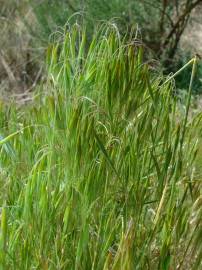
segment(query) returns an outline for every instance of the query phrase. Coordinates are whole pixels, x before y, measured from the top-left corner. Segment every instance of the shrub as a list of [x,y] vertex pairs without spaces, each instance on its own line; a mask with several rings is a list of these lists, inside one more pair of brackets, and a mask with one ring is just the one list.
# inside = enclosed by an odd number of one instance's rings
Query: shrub
[[177,51],[179,42],[193,10],[201,4],[201,0],[183,0],[172,2],[174,1],[161,1],[155,0],[151,2],[146,0],[141,1],[135,0],[115,0],[109,1],[105,0],[101,1],[97,0],[71,1],[59,0],[59,4],[54,1],[46,0],[42,2],[31,1],[38,23],[40,31],[39,32],[46,40],[49,35],[59,27],[63,27],[71,15],[77,12],[81,15],[76,17],[72,22],[76,20],[83,21],[88,24],[88,34],[92,33],[92,30],[99,21],[107,21],[115,18],[119,18],[119,28],[124,36],[128,29],[137,28],[137,23],[141,29],[143,42],[156,53],[157,57],[159,57],[165,62],[165,66],[172,63],[174,57]]

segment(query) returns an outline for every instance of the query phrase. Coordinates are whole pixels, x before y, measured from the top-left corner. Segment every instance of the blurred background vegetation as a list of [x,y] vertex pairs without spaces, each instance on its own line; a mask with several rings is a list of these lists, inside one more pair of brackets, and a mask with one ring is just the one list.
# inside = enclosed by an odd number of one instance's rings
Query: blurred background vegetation
[[[201,53],[200,42],[197,48],[194,44],[198,41],[194,37],[194,32],[198,31],[197,35],[200,39],[202,28],[194,29],[195,23],[202,24],[202,17],[200,16],[202,8],[202,0],[154,0],[150,1],[146,0],[113,0],[109,1],[105,0],[57,0],[0,0],[1,9],[0,14],[1,27],[0,32],[1,37],[0,42],[0,63],[1,93],[13,92],[21,96],[33,89],[38,81],[45,76],[44,70],[45,54],[50,38],[51,33],[58,31],[63,31],[64,26],[70,24],[77,22],[86,26],[89,39],[97,25],[109,20],[117,24],[122,35],[125,35],[135,29],[134,34],[134,41],[143,43],[147,50],[148,58],[156,60],[160,63],[160,67],[164,73],[174,72],[187,62],[195,53]],[[178,89],[186,89],[189,79],[190,70],[187,69],[177,80],[176,85]],[[194,86],[194,91],[198,94],[202,92],[202,65],[199,63],[197,80]]]

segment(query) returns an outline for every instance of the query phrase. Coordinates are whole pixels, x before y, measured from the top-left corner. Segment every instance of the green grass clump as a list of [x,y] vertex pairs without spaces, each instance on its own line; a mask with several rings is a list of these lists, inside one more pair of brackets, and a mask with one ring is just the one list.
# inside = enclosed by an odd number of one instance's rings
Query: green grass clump
[[[193,170],[196,148],[191,131],[199,124],[200,116],[190,123],[188,117],[191,89],[191,82],[185,115],[180,115],[173,92],[172,78],[165,79],[153,72],[148,64],[143,62],[143,50],[132,42],[127,44],[121,37],[115,26],[107,26],[98,31],[87,47],[85,31],[75,25],[60,38],[51,44],[47,54],[49,81],[42,86],[47,92],[37,95],[33,103],[26,107],[20,108],[16,106],[1,106],[0,120],[2,137],[0,143],[1,150],[0,179],[1,185],[0,200],[1,206],[0,269],[7,269],[111,269],[115,270],[150,269],[200,269],[201,247],[201,201],[199,180],[194,178]],[[195,64],[195,59],[189,63]]]

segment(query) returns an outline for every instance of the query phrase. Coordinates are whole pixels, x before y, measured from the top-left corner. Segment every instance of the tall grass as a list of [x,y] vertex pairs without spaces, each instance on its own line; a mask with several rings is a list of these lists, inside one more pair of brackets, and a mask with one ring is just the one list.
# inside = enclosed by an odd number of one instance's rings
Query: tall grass
[[[86,47],[86,36],[84,30],[75,25],[52,43],[47,53],[49,80],[43,87],[46,93],[37,94],[34,103],[24,108],[2,106],[0,118],[1,126],[1,187],[0,198],[1,207],[0,269],[111,269],[115,270],[150,269],[200,269],[201,250],[201,211],[200,182],[194,177],[193,164],[197,150],[192,131],[200,120],[199,115],[193,122],[189,121],[188,115],[192,84],[191,80],[185,115],[179,113],[177,101],[173,93],[173,78],[166,79],[152,71],[149,64],[143,62],[143,49],[121,39],[118,31],[115,26],[105,26],[93,36],[90,46]],[[195,58],[190,62],[195,68]]]

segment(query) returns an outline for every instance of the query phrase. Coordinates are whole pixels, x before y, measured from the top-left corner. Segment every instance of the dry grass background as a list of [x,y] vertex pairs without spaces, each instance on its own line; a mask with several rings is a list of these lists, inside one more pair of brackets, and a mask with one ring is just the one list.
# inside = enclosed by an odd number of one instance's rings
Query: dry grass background
[[[4,100],[13,97],[19,99],[19,100],[27,94],[35,85],[36,81],[39,77],[37,65],[37,61],[34,56],[33,48],[31,44],[32,40],[28,30],[25,25],[24,20],[29,20],[30,22],[34,22],[33,17],[31,11],[24,0],[20,1],[15,0],[10,2],[10,0],[6,1],[2,0],[0,4],[1,5],[0,16],[0,26],[1,24],[0,33],[0,95]],[[22,18],[22,13],[24,15]]]

